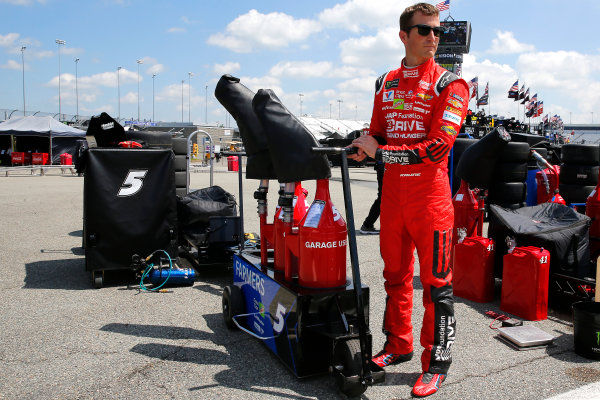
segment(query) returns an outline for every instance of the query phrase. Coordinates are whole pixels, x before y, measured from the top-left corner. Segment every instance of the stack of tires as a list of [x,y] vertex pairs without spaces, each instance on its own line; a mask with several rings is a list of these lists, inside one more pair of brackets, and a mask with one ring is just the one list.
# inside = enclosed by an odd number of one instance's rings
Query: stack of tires
[[[561,195],[568,204],[576,203],[582,203],[585,205],[587,198],[594,189],[598,183],[598,179],[600,160],[600,146],[593,144],[564,144],[561,150],[561,167],[559,175],[559,190]],[[579,211],[584,212],[583,207],[578,207]]]
[[524,142],[508,142],[499,156],[494,168],[492,179],[488,193],[488,204],[495,204],[508,209],[514,209],[526,206],[527,187],[526,183],[528,171],[528,162],[530,147],[528,143]]
[[459,189],[461,180],[455,173],[458,163],[463,152],[471,145],[477,142],[479,139],[461,138],[456,138],[455,142],[453,146],[452,151],[453,156],[448,158],[448,171],[450,176],[450,180],[452,191],[453,196]]
[[176,195],[182,197],[188,193],[188,162],[187,158],[188,152],[188,142],[186,137],[176,137],[172,139],[172,149],[175,156],[174,163],[176,190]]

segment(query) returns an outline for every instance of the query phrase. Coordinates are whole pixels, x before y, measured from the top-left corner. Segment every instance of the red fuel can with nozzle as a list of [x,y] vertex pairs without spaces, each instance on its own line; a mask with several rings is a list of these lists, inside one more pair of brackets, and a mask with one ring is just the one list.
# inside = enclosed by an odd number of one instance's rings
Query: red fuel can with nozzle
[[[301,182],[296,182],[295,186],[293,202],[293,215],[291,228],[290,232],[286,232],[283,213],[283,207],[279,207],[276,212],[274,218],[273,234],[274,246],[274,269],[280,271],[285,271],[286,245],[285,235],[294,234],[294,231],[298,226],[306,214],[308,207],[306,196],[306,190],[301,186]],[[292,257],[292,262],[294,262],[294,257]]]
[[559,188],[559,180],[560,166],[557,165],[552,168],[548,168],[541,170],[537,172],[535,177],[537,185],[537,204],[541,204],[550,201],[554,195],[555,190]]
[[317,183],[315,198],[299,228],[299,258],[298,281],[300,286],[314,288],[330,288],[341,287],[346,284],[346,263],[347,229],[345,221],[330,199],[329,184],[329,179],[319,179]]
[[476,234],[481,235],[479,225],[483,223],[483,213],[482,208],[476,196],[476,192],[470,189],[467,182],[462,179],[460,187],[453,198],[454,214],[453,244],[457,244],[459,236],[458,231],[460,229],[464,229],[467,237],[475,236]]

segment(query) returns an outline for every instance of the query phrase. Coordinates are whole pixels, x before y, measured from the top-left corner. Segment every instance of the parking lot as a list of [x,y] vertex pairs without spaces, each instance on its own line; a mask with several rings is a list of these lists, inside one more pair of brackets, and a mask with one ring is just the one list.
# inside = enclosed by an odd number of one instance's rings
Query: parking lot
[[[227,268],[199,268],[194,286],[172,288],[166,293],[145,293],[138,290],[138,283],[128,271],[107,274],[104,288],[94,290],[90,274],[85,271],[82,244],[83,177],[54,170],[43,175],[12,174],[0,177],[0,204],[2,227],[0,234],[0,399],[163,399],[167,398],[238,399],[342,399],[331,376],[321,376],[298,380],[256,339],[242,332],[229,330],[224,326],[221,313],[222,287],[231,281],[231,271]],[[485,312],[491,310],[502,313],[498,295],[493,303],[480,304],[457,298],[455,308],[458,330],[453,355],[454,362],[440,392],[432,397],[442,399],[552,399],[600,398],[600,363],[580,357],[573,352],[573,331],[570,313],[551,311],[548,320],[524,323],[533,325],[555,336],[554,345],[543,349],[517,351],[498,340]],[[370,287],[370,328],[373,334],[374,352],[380,349],[385,340],[381,330],[385,298],[381,274],[383,268],[377,235],[357,235],[362,281]],[[420,372],[419,356],[409,362],[388,368],[385,384],[367,389],[363,399],[408,399],[413,384]],[[376,177],[373,168],[351,169],[355,224],[359,227],[376,195]],[[256,203],[252,196],[258,185],[257,181],[243,180],[244,224],[246,232],[259,232]],[[237,173],[227,172],[226,163],[222,162],[215,167],[214,182],[239,198]],[[420,283],[415,275],[414,337],[418,339],[422,314]],[[334,168],[331,184],[332,201],[343,211],[343,201],[339,168]],[[191,175],[191,189],[209,186],[210,173],[199,169]],[[272,218],[278,185],[272,181],[269,196],[269,212]],[[306,182],[310,201],[314,194],[315,182]]]

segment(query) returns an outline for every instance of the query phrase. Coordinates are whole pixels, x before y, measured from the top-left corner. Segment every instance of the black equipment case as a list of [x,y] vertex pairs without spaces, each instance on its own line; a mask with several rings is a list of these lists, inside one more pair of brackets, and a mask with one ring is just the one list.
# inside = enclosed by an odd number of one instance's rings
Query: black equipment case
[[[98,271],[133,268],[132,259],[134,255],[145,257],[159,249],[165,250],[174,260],[177,256],[177,209],[173,163],[173,152],[169,149],[130,149],[92,148],[87,153],[84,187],[84,242],[87,271]],[[94,274],[94,279],[97,287],[102,285],[102,276],[98,277]]]
[[[567,206],[555,203],[543,203],[530,207],[524,207],[514,210],[510,210],[494,205],[490,206],[490,219],[488,231],[488,236],[496,242],[496,266],[501,265],[502,256],[507,253],[506,237],[513,237],[516,241],[516,246],[529,246],[542,247],[550,251],[550,273],[557,273],[578,278],[592,277],[592,266],[590,262],[589,241],[589,227],[591,223],[590,218],[573,210]],[[502,276],[501,271],[496,268],[496,275]]]

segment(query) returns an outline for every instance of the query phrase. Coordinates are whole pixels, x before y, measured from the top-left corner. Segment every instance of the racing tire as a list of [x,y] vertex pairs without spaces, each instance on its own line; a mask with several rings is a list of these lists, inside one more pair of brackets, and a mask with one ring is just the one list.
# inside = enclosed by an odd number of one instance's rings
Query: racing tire
[[564,198],[567,204],[576,203],[586,203],[587,199],[590,194],[595,188],[595,186],[590,186],[567,184],[559,183],[559,191],[560,195]]
[[176,171],[187,171],[188,164],[187,163],[187,155],[182,155],[178,154],[174,156],[174,160],[173,164],[175,172]]
[[184,187],[182,188],[187,188],[187,171],[176,171],[175,174],[175,185],[177,188]]
[[527,193],[526,188],[526,183],[522,182],[495,182],[490,186],[488,197],[490,204],[513,204],[525,202]]
[[525,182],[527,178],[528,168],[527,163],[500,162],[501,163],[496,164],[492,177],[493,181],[498,182]]
[[596,144],[564,144],[561,149],[561,159],[562,163],[566,164],[589,165],[598,165],[600,162],[600,146]]
[[598,176],[600,169],[600,167],[596,165],[562,164],[559,175],[559,182],[566,184],[570,184],[582,186],[597,185],[598,181]]
[[238,286],[233,285],[229,285],[224,288],[223,292],[222,301],[222,309],[224,321],[227,328],[231,330],[237,329],[237,325],[235,323],[233,318],[237,315],[244,314],[244,303],[243,296],[241,290]]
[[183,137],[175,137],[177,138],[172,138],[172,149],[175,155],[186,155],[187,157],[188,147],[188,143],[187,138]]
[[[345,377],[357,376],[361,375],[362,367],[362,362],[360,344],[359,339],[348,339],[350,340],[339,341],[335,344],[332,363],[333,367],[342,373]],[[337,381],[339,390],[349,397],[358,397],[364,393],[366,389],[366,385],[364,385],[359,382],[353,385],[343,386]]]
[[512,162],[513,163],[522,163],[526,162],[529,158],[530,152],[530,147],[528,143],[524,142],[508,142],[501,151],[498,160],[499,163],[503,162],[504,163]]

